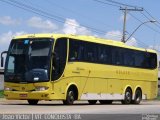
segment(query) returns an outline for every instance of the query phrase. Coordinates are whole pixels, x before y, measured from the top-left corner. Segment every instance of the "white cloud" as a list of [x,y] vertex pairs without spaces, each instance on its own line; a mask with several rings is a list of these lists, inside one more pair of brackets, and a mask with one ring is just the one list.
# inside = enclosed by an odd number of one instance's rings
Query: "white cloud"
[[8,31],[10,32],[0,34],[0,39],[1,37],[0,42],[0,46],[1,44],[0,51],[1,52],[8,49],[9,44],[11,40],[14,36],[18,36],[23,34],[27,34],[23,31],[13,33],[12,31]]
[[7,25],[16,25],[20,24],[20,20],[14,19],[9,16],[3,16],[5,17],[0,17],[0,24]]
[[133,46],[137,47],[138,46],[137,41],[134,37],[130,37],[132,38],[130,39],[126,42],[126,45]]
[[74,19],[69,19],[67,18],[64,24],[63,31],[62,29],[63,33],[67,34],[71,34],[86,35],[91,35],[91,31],[87,29],[87,28],[82,26]]
[[31,18],[27,21],[29,26],[34,28],[39,29],[46,32],[53,32],[54,29],[55,31],[58,27],[58,26],[49,20],[43,20],[42,18],[38,17],[33,17]]
[[[119,41],[121,41],[122,37],[122,33],[118,30],[114,30],[107,32],[105,36],[105,38],[114,40]],[[134,37],[130,37],[132,38],[128,40],[125,44],[131,46],[138,46],[137,41]]]
[[160,50],[160,45],[151,45],[147,48],[158,50]]
[[122,33],[118,30],[114,30],[107,32],[105,36],[105,38],[119,41],[122,39]]

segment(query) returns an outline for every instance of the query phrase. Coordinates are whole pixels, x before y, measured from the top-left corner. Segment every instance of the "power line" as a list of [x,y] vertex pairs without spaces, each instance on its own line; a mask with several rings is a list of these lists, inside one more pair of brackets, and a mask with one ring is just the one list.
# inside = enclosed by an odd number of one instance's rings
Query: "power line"
[[146,15],[145,14],[141,12],[142,15],[149,20],[153,19],[153,20],[157,21],[153,24],[160,29],[160,25],[156,24],[160,22],[153,17],[151,17],[151,19]]
[[104,4],[110,5],[114,7],[120,7],[120,6],[113,4],[105,2],[98,0],[94,0],[92,1],[98,2]]
[[[145,48],[149,46],[143,42],[142,41],[138,39],[133,35],[132,37],[136,39],[135,40]],[[126,32],[128,35],[129,37],[130,35],[130,34],[127,30]],[[129,39],[127,42],[130,41]]]
[[9,1],[4,0],[0,0],[2,2],[4,2],[11,5],[24,10],[30,12],[34,13],[47,18],[52,19],[58,22],[62,22],[63,20],[62,21],[63,18],[56,16],[52,15],[48,13],[38,9],[25,4],[18,2],[14,0],[7,0]]
[[[27,5],[23,3],[18,2],[14,0],[10,1],[12,0],[7,1],[5,0],[1,0],[0,2],[4,2],[11,5],[24,10],[30,12],[31,12],[38,15],[48,18],[54,20],[58,22],[64,23],[64,21],[65,19],[58,16],[53,15],[49,13],[38,9]],[[100,29],[100,31],[96,29],[91,27],[85,26],[85,27],[93,30],[98,33],[107,33],[105,31],[101,31]],[[134,17],[140,22],[143,22],[138,19],[139,18]],[[75,26],[75,25],[68,23],[66,23],[70,25]],[[134,15],[129,14],[132,16]],[[155,32],[157,32],[156,30]],[[160,33],[159,31],[158,33]]]
[[[51,19],[61,23],[64,23],[65,21],[65,19],[58,16],[56,16],[47,12],[41,10],[30,6],[20,2],[18,2],[14,0],[10,0],[8,1],[4,0],[0,0],[0,2],[3,2],[11,5],[24,10],[38,15]],[[89,26],[83,25],[80,26],[85,27],[91,30],[92,30],[97,33],[105,33],[107,32],[102,30],[96,29],[94,28]],[[66,23],[66,24],[77,27],[77,26],[71,23]]]
[[[67,8],[55,3],[51,0],[52,1],[49,0],[44,1],[49,5],[51,6],[55,5],[54,6],[62,9],[66,11],[68,11],[73,14],[80,16],[81,16],[85,19],[91,22],[91,21],[95,21],[95,22],[100,24],[105,25],[105,26],[110,28],[114,26],[107,25],[107,24],[103,22],[98,20],[95,18],[94,19],[90,17],[80,13],[74,10]],[[93,0],[95,1],[97,0]]]
[[[155,32],[159,33],[160,35],[160,32],[146,24],[144,24],[145,26],[149,28]],[[134,14],[129,13],[130,15],[131,16],[136,20],[140,22],[141,23],[143,23],[143,21],[142,21],[133,15]]]
[[[23,3],[18,2],[14,0],[11,1],[12,0],[9,0],[10,2],[7,1],[8,4],[10,4],[17,7],[25,10],[39,15],[50,19],[53,19],[58,22],[64,23],[65,19],[61,17],[57,16],[54,15],[53,17],[52,14],[49,13],[41,10],[34,7],[32,7]],[[89,26],[83,25],[80,26],[85,27],[89,29],[94,31],[96,33],[101,33],[106,34],[106,31],[101,30],[97,29],[94,28]],[[65,23],[72,26],[76,26],[77,28],[77,26],[71,23]],[[118,37],[122,37],[120,35],[112,34]],[[6,1],[1,0],[3,1],[1,2],[6,2]],[[57,19],[54,18],[57,17]],[[13,2],[14,1],[14,4]]]
[[[105,0],[106,2],[104,2],[97,0],[93,0],[98,2],[99,2],[99,3],[111,5],[111,6],[122,7],[120,5],[125,6],[137,8],[141,8],[143,7],[134,6],[122,3],[111,0]],[[150,25],[145,24],[145,26],[146,26],[155,32],[156,32],[160,34],[160,32],[149,26]],[[136,17],[134,16],[130,13],[129,13],[132,17],[141,23],[144,23]],[[147,15],[148,14],[153,18],[154,18],[149,12],[144,9],[145,11],[146,13],[147,11]],[[115,3],[113,4],[107,4],[109,3],[105,3],[108,2],[107,1],[111,3]],[[159,20],[158,23],[160,24]],[[116,4],[117,4],[119,5],[115,5]],[[155,18],[154,20],[156,20]]]
[[[49,10],[45,10],[42,8],[42,6],[39,6],[38,4],[34,4],[28,0],[23,0],[23,2],[22,3],[24,4],[24,2],[27,3],[25,5],[27,5],[29,3],[31,6],[34,6],[34,8],[36,8],[36,9],[46,12],[46,13],[50,13],[48,12]],[[58,17],[63,19],[63,17],[59,15],[56,15],[54,14],[54,16]],[[45,1],[46,2],[46,1]],[[36,7],[35,7],[36,6]],[[52,14],[53,15],[53,14]]]
[[[53,15],[49,13],[36,8],[30,6],[23,3],[18,2],[14,0],[11,1],[12,0],[7,1],[7,2],[3,0],[0,1],[5,2],[9,4],[22,9],[28,11],[39,15],[47,18],[52,19],[58,22],[64,23],[65,19],[61,17],[57,16],[54,15],[53,17]],[[106,34],[106,31],[101,30],[97,29],[94,28],[89,26],[83,25],[81,25],[81,26],[89,29],[94,31],[96,33]],[[80,27],[78,26],[77,26],[71,23],[65,23],[72,26],[73,26]],[[56,19],[54,18],[57,17]],[[14,1],[14,4],[13,2]],[[118,35],[117,36],[118,38]]]
[[155,19],[155,17],[154,17],[145,9],[143,10],[153,19],[157,21],[157,23],[159,23],[160,24],[159,20]]
[[[138,38],[133,35],[133,38],[135,38],[136,42],[144,48],[146,49],[149,48],[149,45],[145,43],[138,39],[136,39]],[[160,53],[160,50],[153,48],[151,49],[153,49]],[[126,31],[127,34],[130,35],[130,33]]]
[[135,6],[127,4],[126,4],[112,0],[104,0],[115,4],[117,4],[123,6],[136,8],[143,8],[141,7]]

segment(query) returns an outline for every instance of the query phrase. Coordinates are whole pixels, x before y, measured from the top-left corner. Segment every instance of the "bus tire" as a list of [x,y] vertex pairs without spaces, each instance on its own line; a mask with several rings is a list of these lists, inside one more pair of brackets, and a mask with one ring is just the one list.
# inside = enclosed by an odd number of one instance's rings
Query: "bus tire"
[[38,104],[38,100],[28,100],[29,105],[37,105]]
[[96,104],[97,100],[88,100],[89,104],[92,105]]
[[75,100],[75,94],[73,89],[69,89],[67,92],[66,100],[63,100],[63,104],[66,105],[73,105],[73,104]]
[[100,104],[112,104],[113,101],[111,100],[99,100]]
[[131,88],[127,88],[125,92],[124,100],[120,101],[123,103],[121,104],[130,104],[132,101],[132,92]]
[[140,88],[138,88],[135,93],[135,96],[133,101],[131,102],[134,104],[140,104],[140,103],[142,99],[142,92]]

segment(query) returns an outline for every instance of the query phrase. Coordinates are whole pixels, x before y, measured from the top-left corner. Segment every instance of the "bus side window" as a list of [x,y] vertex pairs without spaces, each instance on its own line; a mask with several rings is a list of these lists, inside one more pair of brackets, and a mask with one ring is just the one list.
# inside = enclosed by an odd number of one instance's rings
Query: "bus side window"
[[72,40],[70,40],[69,43],[69,49],[70,47],[69,52],[69,61],[75,61],[77,59],[78,53],[78,44],[76,44],[76,41]]
[[90,62],[94,62],[92,63],[97,62],[97,56],[98,58],[97,52],[98,54],[97,49],[97,45],[93,43],[87,42],[85,44],[85,61]]
[[144,68],[144,60],[145,58],[143,52],[139,51],[136,51],[135,56],[135,67]]
[[83,60],[84,56],[83,58],[84,54],[84,45],[82,41],[72,40],[70,40],[69,43],[69,61],[83,61]]
[[156,58],[157,57],[155,53],[149,53],[145,52],[145,63],[143,67],[146,68],[152,69],[157,67],[157,63]]
[[123,49],[119,48],[115,48],[117,47],[113,48],[112,49],[112,64],[115,65],[124,65],[123,60],[123,56],[122,58],[123,54]]
[[98,63],[105,64],[111,64],[111,54],[110,47],[101,45],[98,45],[98,56],[97,60],[98,58]]
[[149,68],[153,68],[152,69],[157,67],[157,55],[154,53],[150,53],[149,64]]
[[57,40],[55,46],[53,55],[52,64],[52,80],[55,80],[59,78],[62,74],[64,70],[66,64],[67,50],[67,40],[65,38],[61,38]]
[[133,67],[135,66],[135,57],[134,59],[135,55],[135,54],[133,50],[128,50],[124,49],[124,66],[128,66]]

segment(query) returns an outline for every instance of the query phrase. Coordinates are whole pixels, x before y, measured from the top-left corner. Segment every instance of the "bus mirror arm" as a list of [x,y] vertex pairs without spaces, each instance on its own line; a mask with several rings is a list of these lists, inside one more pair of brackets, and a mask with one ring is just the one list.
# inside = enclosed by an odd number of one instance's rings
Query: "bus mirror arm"
[[56,56],[56,52],[52,52],[52,56],[55,57]]
[[4,59],[2,55],[1,57],[1,67],[3,67],[4,61]]
[[1,67],[3,67],[4,63],[4,59],[3,55],[8,53],[8,51],[3,51],[1,54]]

